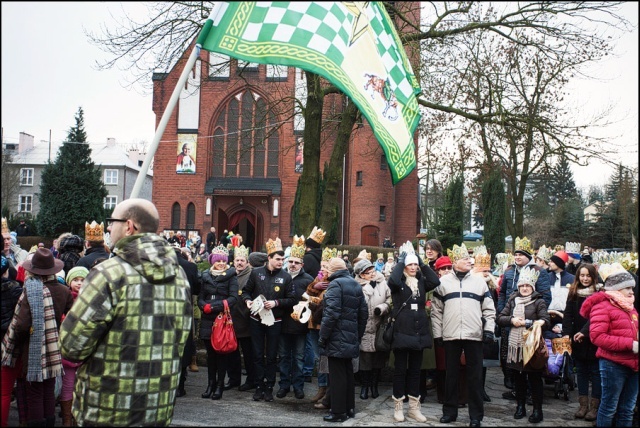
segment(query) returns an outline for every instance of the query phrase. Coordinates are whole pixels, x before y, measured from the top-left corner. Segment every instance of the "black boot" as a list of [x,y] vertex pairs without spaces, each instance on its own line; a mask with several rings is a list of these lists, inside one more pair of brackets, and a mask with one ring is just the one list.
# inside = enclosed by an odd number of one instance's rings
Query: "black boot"
[[369,398],[369,384],[371,375],[371,371],[360,371],[361,375],[360,376],[361,386],[360,399],[365,400]]
[[204,398],[210,398],[213,392],[214,387],[215,385],[215,381],[212,381],[210,380],[207,387],[206,391],[201,395],[203,399]]
[[526,415],[526,410],[525,401],[523,400],[518,400],[517,405],[516,411],[514,414],[514,419],[521,419],[525,417]]
[[374,399],[378,397],[379,396],[378,385],[380,374],[380,369],[373,369],[372,373],[371,384],[371,397]]
[[542,406],[540,403],[534,403],[533,407],[533,411],[528,420],[529,420],[530,423],[538,423],[543,421],[543,417]]
[[223,394],[224,388],[224,380],[217,382],[217,386],[214,393],[210,396],[212,400],[217,400],[221,399]]

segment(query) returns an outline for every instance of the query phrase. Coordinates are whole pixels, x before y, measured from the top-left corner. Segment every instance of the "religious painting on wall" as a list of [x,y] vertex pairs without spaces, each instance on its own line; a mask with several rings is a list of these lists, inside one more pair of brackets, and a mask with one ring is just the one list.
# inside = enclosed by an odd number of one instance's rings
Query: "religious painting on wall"
[[197,141],[197,134],[178,134],[176,172],[179,174],[196,174],[196,163]]
[[303,163],[304,161],[303,157],[304,143],[303,137],[298,137],[297,139],[295,153],[295,172],[298,173],[302,173],[303,169]]

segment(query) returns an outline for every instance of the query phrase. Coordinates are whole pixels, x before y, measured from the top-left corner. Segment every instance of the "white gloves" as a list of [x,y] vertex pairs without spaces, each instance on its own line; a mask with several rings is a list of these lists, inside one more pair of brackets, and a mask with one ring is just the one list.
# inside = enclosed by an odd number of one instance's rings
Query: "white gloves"
[[639,350],[639,342],[637,341],[633,341],[632,349],[635,354],[638,354]]

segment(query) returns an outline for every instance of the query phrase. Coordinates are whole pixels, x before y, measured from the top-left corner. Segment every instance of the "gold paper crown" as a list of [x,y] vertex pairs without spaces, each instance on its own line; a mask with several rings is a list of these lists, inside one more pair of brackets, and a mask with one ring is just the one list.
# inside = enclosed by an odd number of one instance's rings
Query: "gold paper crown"
[[565,250],[564,249],[564,246],[559,244],[556,244],[554,248],[554,252],[561,251]]
[[486,246],[480,245],[474,249],[474,267],[478,269],[491,269],[491,257],[487,251]]
[[539,270],[525,266],[520,271],[519,277],[517,285],[519,287],[520,285],[527,284],[531,285],[535,290],[535,285],[540,274]]
[[36,245],[34,245],[30,248],[29,253],[30,254],[32,254],[36,252],[38,248],[38,246]]
[[283,249],[280,238],[276,238],[276,240],[272,240],[271,237],[267,242],[266,244],[267,254],[270,255],[278,251],[283,251]]
[[540,259],[544,260],[545,262],[549,262],[551,257],[554,253],[552,249],[547,247],[543,244],[538,250],[536,256]]
[[342,250],[342,255],[344,256],[348,256],[349,253],[348,250]]
[[94,242],[103,241],[104,239],[104,227],[103,223],[98,224],[95,220],[90,224],[85,221],[85,240]]
[[382,253],[377,253],[377,259],[382,259],[384,258],[384,254]]
[[337,250],[337,255],[335,255],[339,258],[342,258],[343,253],[340,249],[338,252]]
[[249,253],[249,249],[243,245],[237,247],[234,252],[234,257],[244,257],[247,261],[248,259]]
[[325,247],[322,253],[322,261],[326,261],[327,262],[329,261],[337,256],[337,249],[335,248],[332,249],[328,247]]
[[309,236],[309,238],[310,238],[319,244],[322,244],[325,238],[326,234],[324,231],[316,226],[314,226],[314,228]]
[[4,218],[3,216],[2,221],[1,228],[2,234],[9,234],[10,232],[8,225],[7,218]]
[[565,247],[565,251],[568,253],[580,253],[581,243],[575,242],[566,242]]
[[521,237],[516,237],[515,247],[515,251],[524,251],[532,255],[533,253],[530,240],[526,237],[520,238]]
[[394,254],[393,252],[388,252],[387,255],[387,259],[390,258],[391,258],[395,259]]
[[459,246],[454,244],[453,249],[447,249],[447,253],[452,263],[454,263],[465,258],[469,258],[469,254],[467,249],[464,243],[463,243]]
[[305,239],[303,235],[299,237],[296,234],[293,239],[293,244],[291,248],[290,257],[295,257],[301,259],[303,259],[305,254]]

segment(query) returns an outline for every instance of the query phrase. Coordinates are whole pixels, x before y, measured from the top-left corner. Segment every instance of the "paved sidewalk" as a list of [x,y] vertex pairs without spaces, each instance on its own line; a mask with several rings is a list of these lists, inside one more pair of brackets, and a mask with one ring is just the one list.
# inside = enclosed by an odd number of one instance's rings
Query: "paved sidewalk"
[[[442,414],[442,406],[437,403],[435,390],[430,390],[421,411],[427,418],[427,423],[420,423],[407,418],[405,422],[394,422],[393,417],[394,404],[391,398],[391,383],[380,383],[380,396],[376,399],[360,400],[359,395],[360,388],[356,385],[356,417],[341,423],[326,423],[322,418],[328,411],[314,409],[310,399],[317,392],[317,378],[313,377],[313,383],[305,383],[305,399],[299,400],[294,397],[292,392],[283,399],[275,398],[274,402],[269,403],[262,401],[256,402],[252,400],[253,391],[243,392],[235,390],[225,391],[221,400],[216,401],[201,398],[201,394],[206,388],[207,368],[201,366],[200,371],[195,373],[189,372],[185,388],[188,394],[184,397],[177,398],[172,426],[176,427],[197,426],[215,427],[230,426],[343,426],[352,427],[379,426],[448,426],[457,427],[470,425],[467,407],[460,409],[457,422],[446,425],[438,422]],[[485,404],[485,416],[482,424],[487,427],[522,426],[554,427],[558,426],[577,427],[592,427],[592,423],[582,420],[574,419],[573,415],[577,409],[577,390],[569,392],[569,401],[554,398],[553,385],[545,385],[544,408],[544,421],[539,424],[529,424],[526,418],[517,422],[513,417],[516,402],[503,399],[501,396],[505,389],[502,383],[502,373],[500,368],[488,368],[486,389],[492,401]],[[9,421],[10,426],[18,426],[15,400],[11,406]],[[57,417],[56,426],[62,426],[61,419]],[[531,411],[531,406],[527,406],[528,415]],[[409,406],[405,403],[405,414]]]

